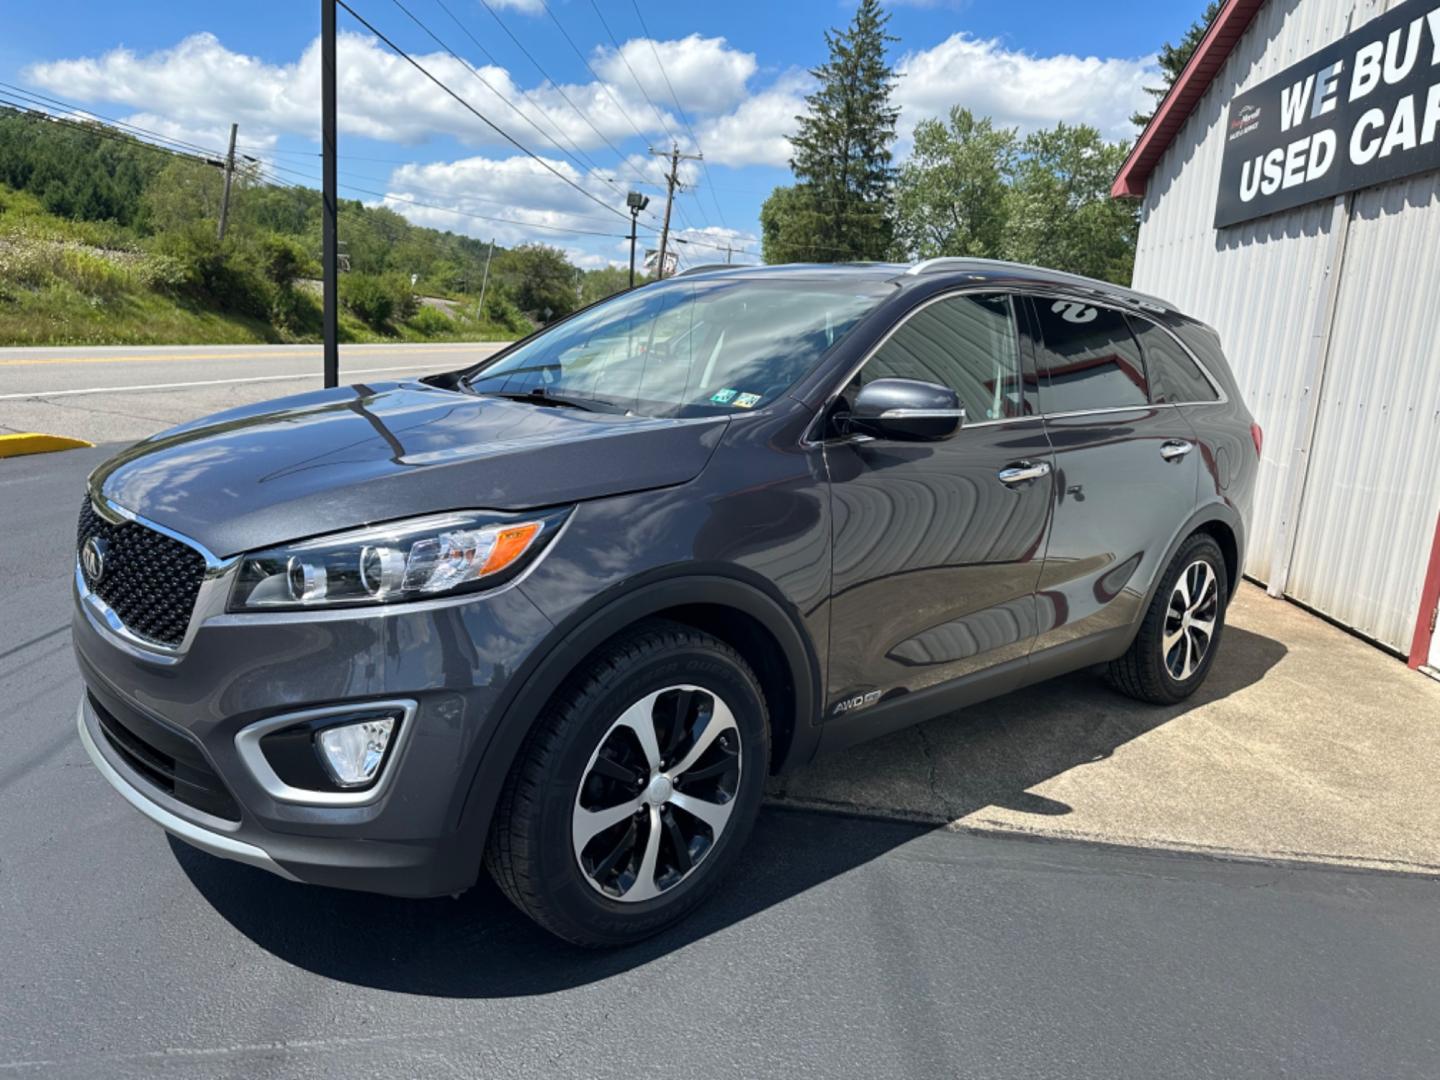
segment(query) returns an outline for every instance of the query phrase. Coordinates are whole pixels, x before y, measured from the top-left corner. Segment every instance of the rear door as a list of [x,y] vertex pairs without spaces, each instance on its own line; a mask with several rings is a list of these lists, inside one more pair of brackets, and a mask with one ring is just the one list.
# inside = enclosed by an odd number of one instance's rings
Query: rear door
[[[911,442],[863,437],[839,438],[827,443],[834,531],[829,713],[873,704],[892,693],[924,689],[1028,654],[1036,629],[1034,592],[1039,576],[1052,497],[1049,448],[1014,321],[1016,299],[1007,294],[964,293],[931,300],[908,315],[872,355],[846,391],[848,401],[867,382],[884,377],[902,377],[947,385],[958,392],[968,420],[954,437],[941,442]],[[1005,481],[1002,473],[1028,467],[1035,477]]]
[[1180,408],[1154,401],[1143,355],[1125,313],[1065,296],[1032,296],[1029,306],[1041,405],[1055,460],[1054,517],[1037,594],[1037,650],[1107,633],[1123,638],[1138,618],[1150,583],[1161,570],[1168,545],[1196,506],[1200,461],[1194,432]]

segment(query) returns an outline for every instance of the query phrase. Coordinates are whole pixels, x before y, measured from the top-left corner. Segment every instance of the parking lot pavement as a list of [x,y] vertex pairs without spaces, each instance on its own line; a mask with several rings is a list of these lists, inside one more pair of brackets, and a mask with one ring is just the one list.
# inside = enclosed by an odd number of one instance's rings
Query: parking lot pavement
[[1078,673],[827,758],[772,786],[772,797],[798,805],[857,810],[958,827],[1267,859],[1292,859],[1440,874],[1440,808],[1435,779],[1440,769],[1440,684],[1322,620],[1247,583],[1238,592],[1210,677],[1195,698],[1176,707],[1160,708],[1131,701],[1112,691],[1097,671]]
[[[80,688],[67,640],[75,505],[85,475],[112,447],[0,462],[0,692],[7,705],[0,773],[0,1077],[479,1077],[961,1077],[1431,1077],[1440,1054],[1440,1006],[1434,993],[1440,942],[1435,879],[1354,869],[1231,862],[1170,853],[970,834],[928,825],[768,807],[734,879],[687,923],[637,948],[592,954],[564,946],[529,924],[485,881],[457,900],[403,901],[301,886],[188,849],[144,821],[95,773],[74,735],[73,712]],[[1091,712],[1047,773],[1017,769],[1022,743],[993,758],[1010,803],[1029,813],[1076,794],[1049,786],[1076,771],[1079,749],[1105,746],[1115,759],[1186,717],[1162,716],[1138,727],[1121,706],[1111,720]],[[883,743],[862,774],[851,761],[849,777],[879,793],[930,782],[923,757]],[[1234,700],[1312,647],[1298,629],[1219,686]],[[1251,752],[1217,740],[1204,758],[1173,764],[1206,774]],[[990,725],[1019,724],[1021,702]],[[1103,700],[1076,679],[1077,700]],[[1429,752],[1414,742],[1394,754]]]

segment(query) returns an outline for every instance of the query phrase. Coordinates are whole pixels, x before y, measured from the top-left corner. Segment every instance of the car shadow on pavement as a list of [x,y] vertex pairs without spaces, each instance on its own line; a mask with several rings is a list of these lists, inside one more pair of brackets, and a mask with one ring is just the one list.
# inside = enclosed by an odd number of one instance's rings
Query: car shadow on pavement
[[[736,926],[748,918],[867,863],[932,830],[935,824],[815,813],[783,806],[767,805],[732,880],[680,925],[635,947],[595,952],[566,945],[533,924],[512,906],[483,873],[477,886],[456,899],[406,900],[291,883],[251,867],[215,858],[169,837],[175,859],[196,889],[235,929],[281,960],[328,978],[388,991],[448,997],[506,997],[554,992],[606,979]],[[945,813],[993,803],[1043,813],[1067,811],[1026,790],[1069,768],[1110,755],[1118,745],[1257,681],[1286,654],[1285,646],[1271,639],[1231,626],[1206,686],[1185,704],[1166,708],[1143,707],[1105,691],[1092,674],[1082,673],[967,710],[964,714],[923,726],[950,728],[947,738],[973,743],[985,767],[973,773],[975,791],[956,790],[948,796]],[[883,788],[887,770],[925,770],[924,755],[882,753],[861,745],[835,761],[858,755],[869,775]],[[901,733],[871,745],[880,749],[906,736]],[[1063,724],[1062,708],[1082,721]]]

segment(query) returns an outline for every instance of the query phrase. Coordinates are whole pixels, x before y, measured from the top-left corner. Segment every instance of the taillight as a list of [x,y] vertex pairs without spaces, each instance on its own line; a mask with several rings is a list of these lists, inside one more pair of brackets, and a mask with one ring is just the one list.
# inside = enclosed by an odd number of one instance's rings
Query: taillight
[[1250,431],[1257,454],[1258,458],[1262,453],[1263,437],[1263,431],[1258,423],[1251,423]]

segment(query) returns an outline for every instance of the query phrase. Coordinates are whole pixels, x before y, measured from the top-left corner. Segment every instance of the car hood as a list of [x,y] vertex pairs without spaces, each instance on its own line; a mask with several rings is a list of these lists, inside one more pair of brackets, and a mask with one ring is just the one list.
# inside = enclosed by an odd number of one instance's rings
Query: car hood
[[618,415],[482,397],[412,381],[316,391],[225,412],[161,433],[122,452],[95,471],[89,486],[121,507],[193,539],[220,557],[382,520],[457,509],[520,510],[679,484],[698,476],[718,444],[728,420],[722,417],[681,420]]

